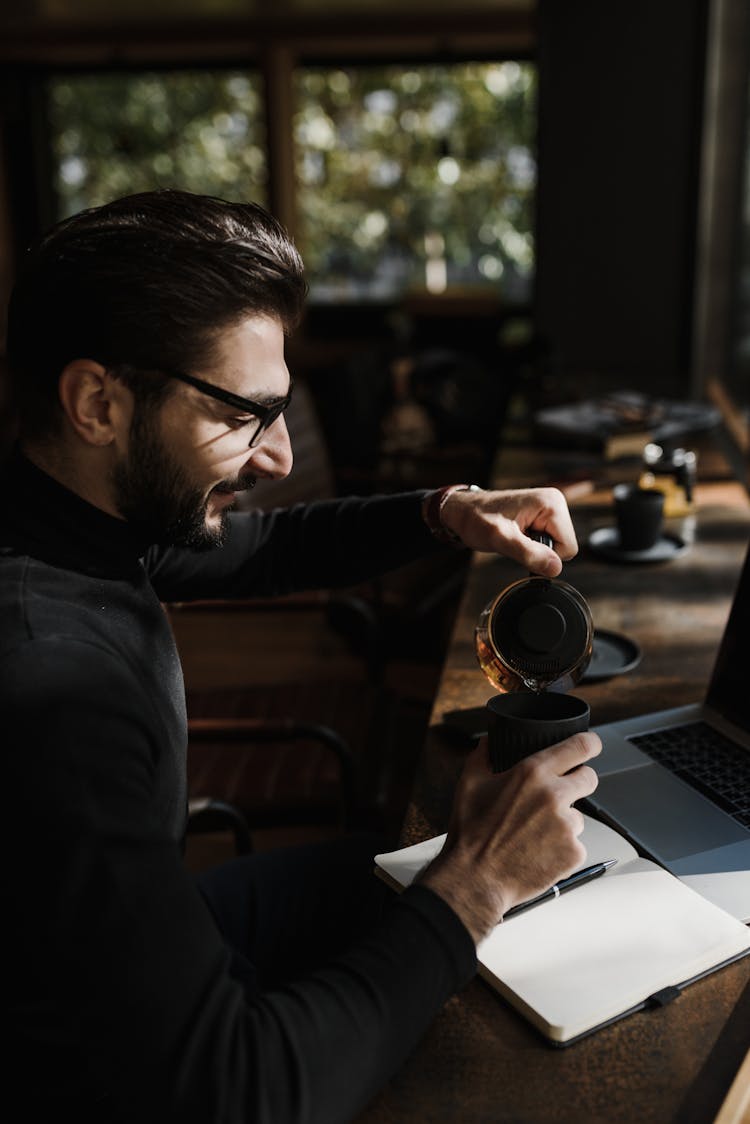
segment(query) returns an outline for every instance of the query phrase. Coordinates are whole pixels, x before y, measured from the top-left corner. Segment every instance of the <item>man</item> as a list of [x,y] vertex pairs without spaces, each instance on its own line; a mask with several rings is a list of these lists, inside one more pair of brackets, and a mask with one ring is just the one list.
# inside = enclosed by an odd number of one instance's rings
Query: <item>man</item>
[[[472,756],[458,786],[446,848],[415,886],[375,911],[370,858],[355,842],[236,861],[195,883],[180,859],[185,817],[185,713],[180,665],[159,601],[266,594],[348,583],[441,548],[436,536],[511,556],[527,569],[554,576],[577,548],[564,498],[552,489],[491,493],[459,489],[327,502],[267,513],[227,514],[237,492],[288,473],[293,458],[282,414],[292,389],[282,346],[300,313],[305,290],[300,259],[282,230],[261,208],[164,191],[122,199],[61,223],[26,257],[11,301],[8,349],[20,419],[20,440],[3,477],[0,528],[0,686],[4,734],[6,913],[5,993],[13,1044],[4,1104],[16,1096],[18,1121],[50,1120],[68,1111],[80,1122],[286,1122],[350,1120],[401,1063],[440,1007],[475,971],[475,946],[510,906],[543,890],[582,861],[581,816],[572,805],[595,788],[595,773],[584,763],[599,751],[594,734],[573,738],[500,777],[489,774],[484,745]],[[531,527],[551,533],[556,552],[523,535]]]

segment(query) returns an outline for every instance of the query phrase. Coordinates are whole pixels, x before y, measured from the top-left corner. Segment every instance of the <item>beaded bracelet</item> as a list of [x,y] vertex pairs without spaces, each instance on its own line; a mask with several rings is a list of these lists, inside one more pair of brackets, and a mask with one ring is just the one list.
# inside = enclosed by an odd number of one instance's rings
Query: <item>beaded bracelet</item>
[[432,534],[439,542],[450,545],[457,546],[463,545],[459,536],[449,529],[445,527],[442,521],[442,509],[449,496],[458,491],[479,491],[483,490],[477,485],[455,484],[442,487],[428,493],[423,500],[422,509],[422,515],[425,523]]

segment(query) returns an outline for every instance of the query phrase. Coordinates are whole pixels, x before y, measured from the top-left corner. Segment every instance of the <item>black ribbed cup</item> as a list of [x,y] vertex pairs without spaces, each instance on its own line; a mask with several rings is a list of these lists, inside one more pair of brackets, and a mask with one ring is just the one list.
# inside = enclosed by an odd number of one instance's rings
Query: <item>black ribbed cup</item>
[[616,485],[613,490],[615,512],[621,549],[634,552],[649,550],[658,541],[661,532],[664,504],[664,493],[657,489],[646,489],[634,484],[623,483]]
[[495,695],[488,700],[488,735],[490,762],[493,772],[504,771],[532,753],[563,740],[571,735],[588,729],[590,714],[588,703],[575,696],[553,692],[519,692]]

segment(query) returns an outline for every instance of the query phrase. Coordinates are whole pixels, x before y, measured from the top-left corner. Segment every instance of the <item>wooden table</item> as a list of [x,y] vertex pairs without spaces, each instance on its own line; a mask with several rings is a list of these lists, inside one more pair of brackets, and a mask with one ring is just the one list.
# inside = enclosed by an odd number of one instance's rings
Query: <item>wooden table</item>
[[[616,1122],[666,1124],[706,1124],[713,1121],[750,1045],[750,957],[691,986],[669,1007],[633,1015],[567,1048],[554,1049],[478,978],[447,1004],[410,1060],[359,1120],[359,1124],[487,1124],[506,1121],[516,1124]],[[750,505],[744,488],[732,481],[715,457],[700,455],[696,515],[668,525],[690,539],[690,549],[668,563],[633,566],[605,562],[586,548],[590,530],[612,523],[611,481],[630,475],[621,468],[600,468],[595,488],[570,500],[581,550],[577,558],[565,566],[563,576],[588,599],[595,626],[625,633],[643,648],[641,665],[623,676],[577,686],[576,691],[590,703],[593,725],[635,713],[697,701],[703,696],[750,534]],[[408,844],[445,830],[453,786],[466,751],[445,738],[440,718],[447,709],[483,704],[493,691],[476,664],[472,633],[481,607],[522,572],[505,560],[483,555],[472,560],[401,839]],[[498,460],[495,483],[500,486],[542,482],[551,476],[538,453],[518,446],[507,450]]]

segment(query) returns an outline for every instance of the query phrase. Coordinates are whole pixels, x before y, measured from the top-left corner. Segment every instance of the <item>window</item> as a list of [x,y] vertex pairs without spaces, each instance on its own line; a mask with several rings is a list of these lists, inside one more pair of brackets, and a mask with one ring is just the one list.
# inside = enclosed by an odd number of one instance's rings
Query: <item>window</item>
[[536,167],[533,141],[535,134],[535,73],[533,65],[506,62],[297,70],[295,87],[297,110],[294,125],[297,159],[297,192],[301,242],[311,277],[312,295],[318,299],[391,298],[412,287],[440,293],[450,286],[493,286],[510,300],[528,298],[534,263],[533,214]]
[[170,71],[164,72],[127,72],[55,77],[49,84],[49,111],[59,217],[128,193],[162,187],[176,187],[231,199],[250,198],[265,203],[267,176],[262,104],[257,77],[240,72]]
[[[296,175],[297,240],[307,265],[313,302],[391,301],[407,291],[484,290],[512,304],[529,298],[534,266],[533,212],[536,183],[536,70],[532,63],[505,61],[336,67],[298,66],[293,73],[294,112],[288,128],[293,131]],[[262,85],[257,75],[240,71],[172,70],[58,75],[49,81],[48,98],[59,217],[133,191],[172,186],[234,199],[252,198],[264,203],[269,199]]]

